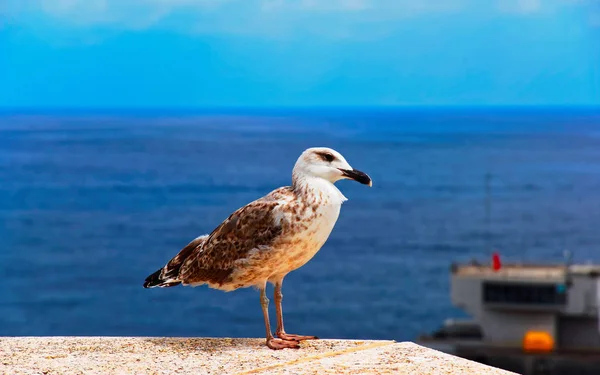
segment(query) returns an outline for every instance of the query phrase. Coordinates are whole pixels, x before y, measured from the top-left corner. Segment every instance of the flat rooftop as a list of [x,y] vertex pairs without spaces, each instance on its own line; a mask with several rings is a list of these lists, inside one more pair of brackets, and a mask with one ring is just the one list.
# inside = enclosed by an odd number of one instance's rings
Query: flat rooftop
[[[565,265],[559,264],[522,264],[518,263],[508,264],[503,264],[501,268],[496,271],[488,264],[479,264],[470,263],[466,264],[455,264],[454,274],[460,276],[500,278],[507,278],[541,280],[547,279],[556,280],[565,278]],[[573,264],[568,267],[569,272],[573,275],[587,275],[596,274],[600,275],[600,265],[596,264]]]
[[484,264],[480,265],[473,264],[457,265],[454,274],[460,276],[499,278],[532,279],[550,279],[554,280],[559,279],[564,279],[565,275],[565,267],[554,265],[532,265],[510,264],[503,265],[500,269],[496,271],[489,265]]
[[317,340],[303,342],[301,349],[273,351],[264,346],[264,339],[111,337],[1,337],[0,342],[0,373],[9,374],[171,374],[299,374],[392,374],[453,375],[463,374],[494,375],[509,375],[513,373],[487,366],[443,353],[408,342],[353,340]]

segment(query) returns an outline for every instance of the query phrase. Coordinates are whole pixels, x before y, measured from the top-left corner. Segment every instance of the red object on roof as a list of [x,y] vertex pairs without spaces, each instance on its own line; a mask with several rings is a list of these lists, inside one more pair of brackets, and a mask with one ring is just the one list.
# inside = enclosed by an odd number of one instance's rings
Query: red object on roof
[[492,266],[494,271],[498,271],[501,267],[501,262],[499,254],[496,252],[494,252],[492,256]]

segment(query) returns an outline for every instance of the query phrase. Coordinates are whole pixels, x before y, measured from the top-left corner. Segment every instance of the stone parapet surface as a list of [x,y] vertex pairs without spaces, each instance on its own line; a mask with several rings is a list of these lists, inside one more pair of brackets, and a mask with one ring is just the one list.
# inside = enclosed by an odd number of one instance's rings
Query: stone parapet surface
[[141,337],[0,337],[0,374],[166,374],[298,374],[386,374],[441,375],[471,374],[486,375],[509,375],[513,373],[480,364],[407,342],[356,340],[324,340],[304,341],[300,349],[270,350],[264,344],[264,339],[224,338],[163,338]]

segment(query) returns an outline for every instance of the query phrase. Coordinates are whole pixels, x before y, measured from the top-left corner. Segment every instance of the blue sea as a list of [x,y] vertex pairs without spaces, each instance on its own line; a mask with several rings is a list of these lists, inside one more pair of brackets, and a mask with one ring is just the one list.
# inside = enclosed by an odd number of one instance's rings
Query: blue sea
[[[351,181],[340,181],[337,186],[349,198],[327,243],[309,263],[286,277],[283,291],[286,328],[289,332],[335,338],[414,340],[418,334],[436,329],[446,318],[464,316],[449,299],[449,268],[452,261],[489,261],[492,251],[498,251],[504,261],[563,261],[564,250],[572,250],[575,262],[600,261],[600,110],[559,108],[399,109],[323,109],[235,110],[3,111],[0,118],[0,335],[103,335],[264,337],[264,328],[257,290],[245,289],[227,293],[205,288],[142,289],[144,278],[164,264],[194,237],[209,232],[235,209],[291,181],[291,168],[303,149],[314,146],[330,146],[342,153],[352,166],[370,174],[374,183],[372,189]],[[486,196],[490,204],[490,216],[486,215]],[[484,181],[489,173],[489,196]]]

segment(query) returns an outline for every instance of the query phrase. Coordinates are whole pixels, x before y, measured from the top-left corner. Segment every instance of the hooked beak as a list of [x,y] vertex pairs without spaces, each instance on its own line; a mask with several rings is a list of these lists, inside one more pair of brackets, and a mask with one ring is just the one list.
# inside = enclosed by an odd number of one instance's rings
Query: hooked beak
[[366,174],[365,173],[355,169],[350,170],[344,169],[338,169],[342,172],[343,176],[348,177],[348,178],[356,181],[362,184],[368,185],[370,188],[372,185],[372,181],[370,177]]

